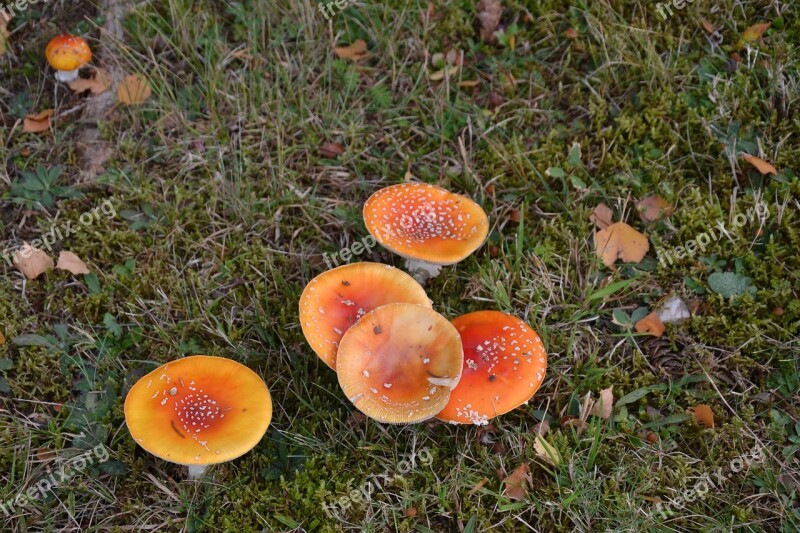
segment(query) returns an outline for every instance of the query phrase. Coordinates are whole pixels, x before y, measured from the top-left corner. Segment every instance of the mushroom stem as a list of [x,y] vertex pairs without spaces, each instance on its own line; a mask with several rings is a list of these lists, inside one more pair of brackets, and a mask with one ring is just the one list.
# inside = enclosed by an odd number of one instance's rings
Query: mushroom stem
[[189,477],[190,480],[194,480],[200,478],[204,473],[207,469],[207,465],[188,465]]
[[64,70],[55,70],[55,76],[56,80],[60,82],[67,83],[74,81],[78,77],[79,69],[78,69],[68,71]]
[[406,258],[406,268],[412,276],[418,283],[423,284],[429,279],[432,279],[438,276],[441,270],[442,266],[414,259]]

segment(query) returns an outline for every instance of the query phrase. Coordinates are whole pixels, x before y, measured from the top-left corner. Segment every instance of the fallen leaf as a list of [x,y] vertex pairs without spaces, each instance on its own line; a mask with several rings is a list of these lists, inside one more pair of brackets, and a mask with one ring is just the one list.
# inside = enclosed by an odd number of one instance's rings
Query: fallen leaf
[[649,333],[654,336],[661,337],[666,329],[657,312],[652,312],[642,319],[635,323],[635,329],[637,333]]
[[75,275],[88,274],[91,272],[90,271],[85,263],[74,253],[67,251],[61,251],[55,268],[61,270],[65,270]]
[[51,461],[57,457],[57,453],[45,447],[41,447],[37,449],[36,454],[37,457],[40,461],[45,462]]
[[526,490],[526,486],[529,480],[529,469],[528,465],[523,463],[523,464],[516,468],[509,476],[504,479],[504,486],[503,495],[509,499],[520,500],[525,500],[527,495]]
[[6,339],[1,330],[0,332],[0,345],[2,345],[5,343]]
[[469,88],[478,86],[481,82],[480,80],[464,80],[459,82],[459,87]]
[[407,517],[413,517],[417,515],[417,509],[414,507],[410,507],[406,509],[405,508],[404,515]]
[[704,404],[700,404],[687,410],[693,414],[698,423],[703,425],[708,428],[713,428],[715,427],[713,411],[711,410],[710,406]]
[[135,105],[144,103],[151,96],[152,92],[149,82],[141,75],[135,73],[124,78],[117,89],[117,97],[120,102],[127,105]]
[[112,83],[110,76],[104,69],[96,69],[92,77],[88,78],[79,78],[69,83],[70,89],[77,93],[82,93],[88,90],[94,97],[106,91],[111,87]]
[[603,261],[606,266],[612,266],[618,258],[626,262],[640,262],[648,251],[650,247],[647,237],[624,222],[617,222],[595,233],[595,245],[597,254]]
[[711,34],[715,32],[716,30],[713,24],[707,20],[702,18],[701,23],[701,24],[707,33]]
[[666,200],[657,195],[652,195],[640,201],[636,204],[641,218],[646,222],[655,222],[669,216],[673,213],[674,209]]
[[54,268],[53,260],[44,252],[31,246],[25,241],[22,247],[13,254],[13,263],[19,271],[29,279],[35,279],[45,272]]
[[564,33],[565,36],[570,39],[577,39],[579,35],[577,31],[574,28],[570,27]]
[[503,9],[500,0],[480,0],[476,6],[478,13],[477,17],[480,23],[480,34],[482,39],[486,42],[493,42],[495,39],[494,34],[498,27],[501,17]]
[[504,97],[494,91],[490,91],[487,97],[486,105],[489,110],[493,110],[502,105],[505,101]]
[[773,174],[777,175],[777,169],[771,164],[755,156],[747,154],[742,154],[742,158],[753,166],[763,175],[769,174]]
[[590,221],[596,224],[598,229],[605,229],[613,223],[613,211],[606,205],[602,203],[597,205],[590,217]]
[[338,156],[344,154],[344,148],[342,144],[335,142],[330,142],[325,144],[320,147],[320,152],[323,157],[330,159],[336,158]]
[[51,126],[51,118],[54,113],[54,109],[47,109],[36,114],[25,116],[23,131],[29,133],[38,133],[49,130]]
[[485,477],[475,485],[467,494],[468,497],[471,496],[479,490],[489,481],[489,477]]
[[428,76],[431,81],[442,81],[445,77],[449,78],[456,74],[460,70],[459,66],[455,65],[444,69],[433,72]]
[[609,419],[613,410],[613,386],[606,389],[601,390],[599,394],[599,400],[595,405],[592,413],[594,416],[598,416],[604,419]]
[[756,41],[761,38],[764,32],[771,26],[771,22],[766,22],[764,23],[758,23],[751,26],[746,29],[742,35],[742,39],[746,42],[751,43]]
[[660,305],[658,312],[659,319],[665,324],[671,322],[678,322],[692,317],[690,311],[686,303],[679,296],[673,296]]
[[358,61],[368,56],[369,54],[366,41],[359,39],[347,46],[335,47],[334,51],[338,58]]
[[547,419],[543,419],[543,420],[534,425],[530,430],[531,433],[542,436],[548,433],[550,428],[550,424]]
[[550,444],[541,436],[535,436],[534,449],[538,456],[544,459],[552,464],[557,466],[561,461],[561,457],[557,449]]

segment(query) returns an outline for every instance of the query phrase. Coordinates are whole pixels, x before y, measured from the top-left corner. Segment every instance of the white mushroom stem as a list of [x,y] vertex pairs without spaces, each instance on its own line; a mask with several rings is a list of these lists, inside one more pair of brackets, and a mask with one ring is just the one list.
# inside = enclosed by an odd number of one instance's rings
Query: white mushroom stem
[[69,71],[63,70],[55,70],[55,77],[59,82],[68,83],[73,81],[78,78],[79,69]]
[[438,276],[441,270],[442,266],[414,259],[406,258],[406,268],[415,280],[421,284],[424,284],[428,279],[432,279]]
[[189,473],[189,479],[194,480],[200,478],[204,473],[207,469],[207,465],[188,465]]

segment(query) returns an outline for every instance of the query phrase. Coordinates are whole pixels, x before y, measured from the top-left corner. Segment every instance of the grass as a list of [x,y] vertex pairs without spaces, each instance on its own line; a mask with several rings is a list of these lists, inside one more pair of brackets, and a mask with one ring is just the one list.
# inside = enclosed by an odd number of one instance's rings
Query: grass
[[[436,7],[436,17],[426,16],[427,2],[357,3],[325,22],[314,3],[246,0],[233,2],[174,0],[140,3],[124,18],[125,41],[113,45],[127,72],[145,72],[155,93],[140,107],[119,107],[99,125],[114,154],[99,177],[80,173],[80,98],[57,88],[42,56],[48,40],[60,30],[83,34],[96,44],[105,13],[53,0],[11,21],[13,51],[0,58],[1,246],[16,246],[111,199],[118,212],[57,245],[87,259],[96,278],[74,277],[58,270],[31,282],[3,263],[0,281],[0,373],[9,389],[0,393],[0,504],[32,486],[65,459],[101,443],[109,449],[110,461],[93,465],[8,518],[0,512],[2,530],[329,531],[470,531],[707,530],[796,531],[800,523],[798,495],[800,306],[798,295],[800,232],[798,19],[788,3],[694,2],[663,21],[652,4],[632,0],[507,2],[502,24],[516,42],[492,45],[479,40],[473,2],[458,0]],[[428,423],[402,428],[365,421],[341,394],[334,374],[310,351],[297,322],[297,300],[307,281],[325,269],[323,257],[365,237],[360,206],[377,188],[402,181],[406,173],[475,198],[484,207],[492,225],[488,242],[473,256],[444,272],[426,287],[436,309],[449,318],[477,309],[500,309],[529,321],[549,349],[548,377],[529,405],[494,420],[489,429]],[[254,368],[269,384],[276,410],[269,433],[250,454],[214,468],[203,483],[188,482],[184,468],[158,460],[137,447],[125,428],[122,401],[133,381],[159,364],[194,352],[229,357]],[[590,213],[602,201],[650,239],[651,251],[642,263],[609,270],[594,254]],[[761,236],[751,226],[711,244],[705,253],[662,266],[654,250],[676,246],[754,206],[760,197],[770,208]],[[653,308],[674,293],[692,305],[694,316],[654,339],[617,325],[615,315]],[[77,193],[43,209],[13,202],[11,186],[38,167],[64,167],[57,184]],[[665,518],[655,512],[657,501],[670,501],[758,445],[767,458]],[[613,385],[618,404],[610,420],[590,418],[585,428],[570,422],[585,395]],[[463,49],[466,64],[455,80],[430,82],[428,54]],[[751,278],[756,292],[728,300],[711,290],[707,280],[713,272],[734,272]],[[658,193],[677,209],[667,221],[646,225],[637,217],[634,200]],[[50,134],[23,134],[19,122],[28,112],[57,107],[62,116]],[[501,479],[523,463],[531,467],[531,484],[524,501],[504,497]],[[546,438],[563,458],[556,467],[535,453],[535,426],[544,418],[551,424]],[[331,48],[360,38],[369,43],[370,57],[356,64],[335,58]],[[323,509],[372,481],[373,493],[331,516]],[[773,25],[749,51],[737,45],[746,28],[764,20]],[[712,406],[717,427],[705,429],[684,413],[698,403]],[[780,172],[764,177],[737,156],[742,151],[765,157]],[[398,463],[426,449],[434,459],[400,476]],[[725,37],[720,49],[711,47],[699,19],[708,19]],[[402,266],[401,259],[378,247],[359,258]],[[319,146],[339,141],[346,151],[334,160],[321,157]],[[481,80],[477,87],[459,87],[457,80]]]

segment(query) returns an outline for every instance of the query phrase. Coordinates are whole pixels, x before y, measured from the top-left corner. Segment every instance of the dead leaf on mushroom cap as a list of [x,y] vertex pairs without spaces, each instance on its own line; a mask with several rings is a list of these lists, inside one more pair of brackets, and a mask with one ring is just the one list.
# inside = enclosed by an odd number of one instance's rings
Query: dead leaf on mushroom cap
[[649,250],[649,243],[648,238],[624,222],[617,222],[595,233],[595,245],[596,253],[603,261],[606,266],[612,266],[618,258],[626,262],[640,262]]
[[136,105],[141,104],[148,100],[152,93],[150,85],[147,79],[138,74],[133,74],[124,78],[117,89],[117,97],[120,102],[127,105]]
[[346,59],[354,61],[358,61],[368,56],[369,54],[366,41],[359,39],[347,46],[343,46],[335,47],[334,50],[335,54],[341,59]]
[[639,333],[649,333],[654,336],[661,337],[666,329],[657,311],[653,311],[635,324],[635,331]]
[[777,175],[777,169],[771,164],[755,156],[747,154],[742,154],[742,158],[753,166],[763,175],[769,174],[773,174]]
[[646,222],[655,222],[664,218],[668,217],[673,213],[674,209],[666,200],[657,195],[652,195],[636,203],[636,205],[641,218]]
[[689,408],[688,411],[693,414],[696,420],[701,424],[708,428],[715,428],[714,417],[713,412],[710,406],[704,404],[700,404]]
[[498,27],[502,14],[503,8],[500,0],[480,0],[476,6],[478,13],[477,17],[480,23],[480,34],[483,41],[487,42],[491,42],[495,40],[494,34]]
[[69,83],[70,89],[77,93],[82,93],[88,90],[94,97],[106,91],[111,87],[112,83],[110,75],[104,69],[95,69],[91,78],[79,78]]
[[36,114],[29,115],[25,117],[24,122],[23,131],[27,133],[38,133],[49,130],[51,126],[51,118],[54,113],[54,109],[47,109]]
[[592,415],[598,416],[604,419],[609,419],[612,413],[614,401],[613,394],[613,386],[609,387],[609,388],[601,390],[599,394],[600,397],[597,403],[595,403],[592,411]]
[[68,251],[61,251],[56,265],[56,269],[65,270],[75,275],[88,274],[91,273],[85,262],[80,259],[76,254]]
[[590,221],[596,224],[598,229],[605,229],[613,223],[613,211],[608,206],[603,203],[599,203],[590,216]]
[[33,247],[26,242],[14,253],[12,261],[18,270],[28,279],[35,279],[45,272],[54,268],[54,262],[46,253]]
[[504,480],[504,486],[503,495],[509,499],[520,500],[525,500],[527,495],[526,489],[529,479],[530,468],[524,463],[518,467],[508,476]]

